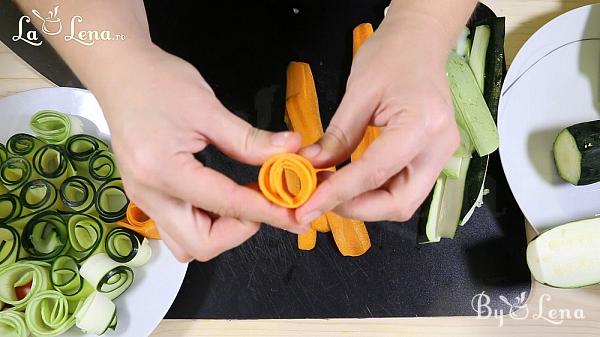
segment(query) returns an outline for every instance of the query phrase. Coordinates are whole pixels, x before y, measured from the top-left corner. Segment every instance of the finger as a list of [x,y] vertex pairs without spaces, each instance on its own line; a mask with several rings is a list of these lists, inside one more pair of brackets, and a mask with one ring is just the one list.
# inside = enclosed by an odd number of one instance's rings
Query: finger
[[[221,217],[214,221],[204,212],[192,206],[188,203],[169,197],[149,189],[145,189],[145,197],[141,202],[147,213],[161,225],[161,234],[166,233],[166,243],[180,261],[187,261],[190,256],[201,261],[206,261],[226,251],[239,245],[255,234],[260,229],[260,224],[247,221],[241,221],[233,218]],[[160,210],[153,206],[160,205]]]
[[307,158],[317,167],[327,167],[335,165],[347,159],[359,143],[377,107],[377,101],[374,93],[370,94],[364,90],[360,92],[354,89],[348,89],[322,138],[317,143],[302,149],[299,153]]
[[275,133],[262,130],[253,127],[248,123],[225,109],[222,106],[220,110],[205,116],[202,122],[206,127],[202,129],[202,133],[220,150],[228,156],[241,162],[253,165],[260,165],[273,155],[285,152],[295,152],[299,150],[301,145],[301,138],[299,134],[292,132],[279,132]]
[[378,188],[399,172],[420,153],[427,143],[423,140],[427,138],[429,133],[423,115],[418,113],[400,112],[392,117],[380,135],[367,149],[360,159],[342,168],[321,184],[307,203],[297,210],[296,215],[300,222],[304,223],[311,217],[325,212],[361,194]]
[[257,191],[237,184],[223,174],[204,166],[199,162],[184,155],[178,166],[179,170],[175,180],[171,176],[163,175],[165,179],[160,185],[162,189],[175,198],[190,202],[195,207],[212,212],[221,216],[243,219],[254,222],[263,222],[295,233],[302,232],[308,229],[308,225],[301,226],[296,220],[293,211],[279,207],[270,202],[261,194]]
[[[428,146],[431,150],[420,154],[402,171],[391,179],[382,188],[364,193],[335,208],[336,212],[347,217],[371,221],[391,220],[396,221],[406,221],[411,218],[414,213],[430,192],[437,178],[454,150],[443,145],[448,137],[443,137],[439,140],[434,141]],[[451,136],[453,130],[447,130],[447,136]]]
[[188,263],[192,261],[193,257],[186,252],[184,248],[175,241],[166,230],[161,229],[161,225],[157,223],[157,226],[161,239],[169,249],[179,262]]

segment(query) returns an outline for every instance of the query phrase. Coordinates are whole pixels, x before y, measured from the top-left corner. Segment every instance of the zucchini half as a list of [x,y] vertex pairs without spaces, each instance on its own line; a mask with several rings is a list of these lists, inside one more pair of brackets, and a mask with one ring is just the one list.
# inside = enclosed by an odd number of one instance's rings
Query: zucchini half
[[553,150],[556,165],[559,175],[565,180],[574,185],[589,185],[600,181],[600,120],[597,120],[574,125],[562,130],[558,135],[554,143]]
[[573,222],[553,228],[539,235],[528,244],[527,251],[527,263],[533,276],[537,281],[554,287],[565,288],[575,288],[600,283],[600,217]]

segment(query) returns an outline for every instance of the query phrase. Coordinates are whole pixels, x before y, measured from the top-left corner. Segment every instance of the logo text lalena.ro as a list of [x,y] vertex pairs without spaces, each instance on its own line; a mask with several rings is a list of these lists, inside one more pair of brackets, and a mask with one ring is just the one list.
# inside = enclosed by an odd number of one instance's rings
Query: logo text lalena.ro
[[[108,30],[86,30],[80,29],[78,25],[83,23],[84,19],[80,15],[76,15],[71,18],[67,33],[64,37],[64,41],[70,41],[77,42],[83,45],[90,46],[94,44],[98,41],[120,41],[125,40],[125,35],[115,34]],[[44,17],[38,10],[32,10],[33,15],[41,21],[41,32],[46,35],[51,36],[60,35],[63,31],[63,23],[58,14],[58,5],[53,10],[48,12],[48,16]],[[23,15],[18,22],[18,34],[12,37],[12,41],[22,41],[34,46],[40,46],[43,42],[38,35],[38,31],[26,29],[25,23],[31,23],[31,17],[27,15]]]

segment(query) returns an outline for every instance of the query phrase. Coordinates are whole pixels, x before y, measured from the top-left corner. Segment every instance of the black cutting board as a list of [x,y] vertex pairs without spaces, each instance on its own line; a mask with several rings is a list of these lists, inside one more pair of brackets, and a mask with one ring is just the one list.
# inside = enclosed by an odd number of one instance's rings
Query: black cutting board
[[[498,155],[491,156],[486,188],[491,189],[483,207],[477,210],[467,225],[459,229],[456,239],[428,245],[416,245],[416,218],[406,223],[377,222],[367,225],[373,246],[364,256],[353,258],[340,256],[329,234],[319,234],[317,248],[305,253],[296,249],[296,236],[265,225],[257,235],[244,244],[206,263],[191,263],[177,298],[166,318],[206,318],[229,319],[278,318],[387,317],[474,315],[470,299],[483,291],[490,296],[492,308],[509,310],[499,299],[500,294],[510,299],[530,290],[530,278],[525,259],[526,242],[522,215],[510,191],[500,166]],[[196,65],[223,103],[231,110],[261,128],[283,131],[285,69],[290,59],[311,63],[319,96],[323,122],[327,124],[340,101],[351,64],[351,29],[360,22],[370,22],[377,26],[382,19],[387,0],[290,1],[286,0],[186,2],[146,1],[153,40],[166,50],[182,57]],[[10,37],[15,34],[18,14],[8,1],[0,0],[0,39],[51,80],[60,85],[75,85],[79,83],[50,48],[36,48],[12,42]],[[243,183],[256,180],[257,168],[239,164],[210,148],[197,156],[204,162]],[[480,5],[474,14],[473,21],[494,15],[487,7]]]

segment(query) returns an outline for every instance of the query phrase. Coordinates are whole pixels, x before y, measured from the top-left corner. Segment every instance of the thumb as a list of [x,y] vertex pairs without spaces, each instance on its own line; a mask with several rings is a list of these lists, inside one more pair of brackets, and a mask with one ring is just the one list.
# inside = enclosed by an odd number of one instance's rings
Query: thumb
[[348,159],[353,151],[360,142],[377,106],[377,100],[373,98],[373,95],[368,95],[359,90],[348,90],[344,96],[325,133],[318,142],[301,150],[300,154],[308,159],[317,167],[329,167],[335,165]]
[[270,132],[256,128],[232,113],[223,107],[221,111],[210,114],[205,122],[203,133],[209,140],[213,144],[221,151],[228,156],[241,162],[252,165],[261,165],[269,158],[275,154],[287,152],[295,152],[299,150],[301,146],[301,138],[299,134],[292,132]]

